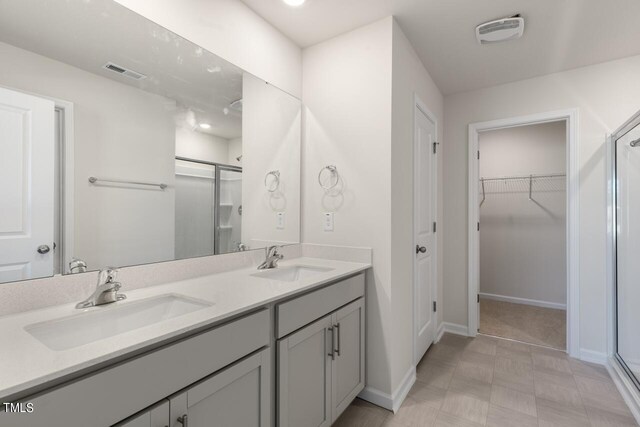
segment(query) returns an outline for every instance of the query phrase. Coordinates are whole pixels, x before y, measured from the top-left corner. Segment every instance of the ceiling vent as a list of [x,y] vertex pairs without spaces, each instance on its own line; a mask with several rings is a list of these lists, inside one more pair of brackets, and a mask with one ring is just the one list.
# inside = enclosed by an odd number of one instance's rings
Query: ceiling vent
[[103,67],[105,69],[136,80],[141,80],[146,78],[147,76],[143,74],[137,72],[118,65],[111,62],[107,62]]
[[482,44],[492,43],[510,40],[519,38],[523,35],[524,27],[524,19],[518,14],[511,17],[499,19],[481,24],[476,27],[476,37],[479,43]]

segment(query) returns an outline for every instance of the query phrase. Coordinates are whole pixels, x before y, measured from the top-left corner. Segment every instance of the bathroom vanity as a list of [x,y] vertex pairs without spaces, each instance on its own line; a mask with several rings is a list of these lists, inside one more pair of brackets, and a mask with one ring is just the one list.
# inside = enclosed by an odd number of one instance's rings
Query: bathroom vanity
[[126,300],[73,313],[72,303],[0,318],[0,327],[10,335],[13,345],[0,349],[3,370],[0,394],[4,402],[33,403],[33,413],[0,413],[0,424],[4,426],[149,426],[264,426],[331,425],[364,387],[365,305],[365,271],[369,264],[308,258],[299,258],[284,262],[279,268],[260,271],[248,268],[128,292]]

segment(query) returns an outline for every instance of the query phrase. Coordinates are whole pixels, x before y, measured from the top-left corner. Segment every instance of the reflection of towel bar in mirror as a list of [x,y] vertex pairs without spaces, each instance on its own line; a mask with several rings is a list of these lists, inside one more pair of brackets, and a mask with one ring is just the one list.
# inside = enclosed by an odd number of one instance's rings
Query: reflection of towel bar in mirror
[[130,184],[134,185],[149,186],[158,187],[163,190],[167,188],[167,184],[161,183],[138,182],[136,181],[117,180],[111,179],[104,179],[91,176],[88,179],[89,182],[93,184],[100,181],[101,182],[113,183],[124,184]]
[[[267,190],[267,191],[272,193],[279,189],[280,183],[280,174],[279,170],[273,170],[268,172],[267,172],[266,176],[265,174],[264,184]],[[268,180],[269,176],[273,176],[273,179],[270,185],[268,182]]]
[[[330,190],[337,186],[339,180],[339,176],[336,165],[327,165],[320,170],[318,176],[318,180],[319,184],[325,191]],[[330,179],[328,186],[322,182],[322,175],[325,170],[327,170],[330,172],[331,176],[335,177],[335,182],[332,183]]]

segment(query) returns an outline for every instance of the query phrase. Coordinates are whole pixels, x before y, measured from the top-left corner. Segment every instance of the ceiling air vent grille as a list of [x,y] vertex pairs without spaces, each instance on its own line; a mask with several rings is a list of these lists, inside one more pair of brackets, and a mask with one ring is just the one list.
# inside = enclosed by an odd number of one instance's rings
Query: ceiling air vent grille
[[476,27],[476,37],[479,43],[484,44],[510,40],[519,38],[523,35],[524,27],[524,19],[518,15],[500,19],[484,23]]
[[118,65],[111,62],[107,62],[103,67],[105,69],[136,80],[140,80],[148,77],[145,75]]

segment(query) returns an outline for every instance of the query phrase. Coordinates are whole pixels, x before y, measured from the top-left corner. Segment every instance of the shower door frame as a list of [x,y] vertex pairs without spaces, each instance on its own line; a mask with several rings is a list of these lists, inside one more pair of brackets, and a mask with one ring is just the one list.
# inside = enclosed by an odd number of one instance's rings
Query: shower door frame
[[[617,290],[618,286],[617,279],[617,231],[618,223],[616,214],[618,201],[616,180],[617,174],[617,140],[640,125],[640,111],[639,111],[629,119],[615,131],[607,137],[607,175],[608,179],[607,186],[607,233],[608,237],[607,252],[607,266],[609,289],[607,293],[608,321],[608,353],[611,365],[619,376],[620,380],[625,384],[630,397],[634,400],[636,404],[640,406],[640,379],[636,378],[618,352],[618,317]],[[629,386],[635,387],[636,393],[634,393]]]
[[220,187],[221,183],[220,178],[220,173],[222,170],[238,172],[242,173],[243,169],[242,167],[196,159],[179,156],[175,156],[175,160],[190,162],[208,165],[214,167],[214,205],[216,208],[214,212],[214,242],[213,240],[214,248],[212,255],[219,255],[220,233],[220,216],[219,212],[220,200]]

